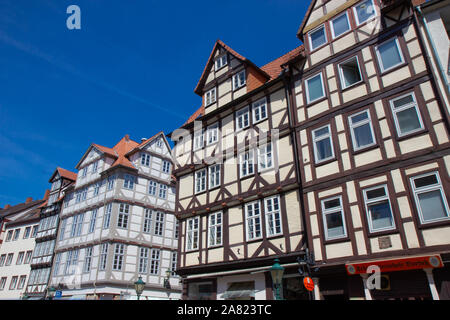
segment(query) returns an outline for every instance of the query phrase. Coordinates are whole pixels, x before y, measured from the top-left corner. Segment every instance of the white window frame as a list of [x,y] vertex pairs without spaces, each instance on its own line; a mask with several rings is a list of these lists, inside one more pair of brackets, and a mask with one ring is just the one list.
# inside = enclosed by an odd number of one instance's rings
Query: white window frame
[[124,178],[123,188],[129,190],[134,190],[135,180],[135,176],[127,174],[126,175],[125,173]]
[[142,152],[144,153],[141,153],[141,165],[148,167],[150,166],[150,161],[151,157],[150,154],[146,153]]
[[[249,241],[259,239],[263,237],[261,210],[261,205],[259,199],[258,201],[254,201],[249,203],[244,204],[245,209],[246,227],[246,240]],[[256,234],[258,233],[255,227],[257,225],[259,225],[259,236]],[[249,215],[249,209],[250,205],[252,208],[252,215]],[[254,214],[256,206],[257,207],[259,212],[258,214]],[[250,230],[250,225],[252,225],[254,230]],[[259,224],[255,222],[259,220]]]
[[147,208],[146,210],[145,208],[144,215],[143,230],[142,232],[150,235],[152,226],[153,210]]
[[169,161],[165,160],[163,160],[162,171],[165,173],[170,173],[170,169],[171,165]]
[[[283,234],[282,220],[281,209],[281,200],[279,195],[274,196],[270,197],[264,199],[265,211],[266,232],[267,238],[277,236]],[[279,220],[279,228],[280,228],[279,232],[276,232],[276,228],[274,224],[273,229],[274,230],[271,230],[269,221],[271,220],[275,222],[275,221]],[[272,202],[271,206],[273,210],[269,210],[269,202]],[[276,201],[279,209],[275,209],[275,199]]]
[[164,213],[160,211],[156,211],[154,216],[153,214],[153,216],[155,220],[154,223],[154,230],[153,234],[157,236],[163,236],[164,234],[164,225],[165,215]]
[[[435,223],[433,222],[445,221],[450,219],[450,212],[447,200],[442,184],[439,173],[436,171],[430,172],[416,176],[411,177],[410,180],[411,185],[414,196],[416,208],[419,215],[420,223],[422,224]],[[418,195],[424,192],[436,191],[437,190],[440,192],[442,200],[444,204],[445,210],[446,208],[447,217],[437,219],[429,220],[424,220],[419,200]],[[425,177],[435,175],[438,183],[424,187],[416,188],[414,180]]]
[[[305,86],[307,101],[308,104],[314,103],[314,102],[318,101],[323,98],[326,97],[326,89],[323,80],[323,73],[321,72],[318,73],[310,77],[305,80]],[[323,95],[313,100],[310,100],[309,93],[309,83],[308,81],[318,76],[319,76],[320,76]]]
[[[370,147],[374,145],[376,145],[376,136],[375,136],[371,119],[370,109],[368,109],[352,114],[348,117],[348,122],[350,129],[352,140],[353,147],[354,151],[357,151],[365,149]],[[354,129],[360,126],[367,124],[368,123],[369,125],[373,142],[370,144],[361,147],[357,147],[357,145],[355,137]],[[352,118],[353,117],[361,114],[363,113],[367,113],[368,117],[368,119],[362,120],[356,123],[353,123]]]
[[139,255],[138,274],[147,274],[148,270],[149,251],[150,249],[146,247],[140,247],[139,254]]
[[[223,233],[223,215],[222,211],[217,211],[219,212],[211,213],[208,217],[208,247],[217,247],[222,245]],[[220,235],[218,238],[218,234]]]
[[[255,165],[254,160],[255,162],[254,155],[254,149],[250,149],[246,151],[241,153],[239,158],[240,162],[240,176],[241,178],[250,176],[254,174],[255,172]],[[246,169],[246,173],[244,175],[243,169],[245,168]]]
[[[410,135],[421,131],[425,129],[422,118],[414,92],[411,92],[395,98],[390,100],[389,102],[391,109],[392,114],[398,137],[402,137]],[[397,116],[397,113],[411,108],[414,108],[416,112],[420,124],[420,128],[402,134],[400,128]],[[394,102],[403,98],[407,96],[412,96],[413,100],[413,103],[407,104],[402,106],[398,108],[395,108],[394,103]]]
[[205,133],[202,127],[201,130],[198,130],[194,132],[193,151],[195,151],[203,148],[204,146],[204,139]]
[[217,98],[217,90],[215,86],[214,88],[213,88],[209,90],[205,93],[205,107],[206,107],[216,102]]
[[[390,200],[388,188],[386,184],[382,185],[379,185],[364,189],[363,192],[364,202],[366,213],[367,220],[368,222],[369,232],[371,233],[384,232],[382,231],[392,230],[396,228],[394,213],[392,209],[392,205]],[[376,203],[387,200],[389,204],[392,220],[392,226],[378,229],[373,229],[373,225],[371,215],[369,211],[369,205],[373,203]],[[379,189],[384,187],[385,192],[385,196],[380,197],[373,199],[368,200],[367,197],[367,192],[372,190]]]
[[131,207],[129,204],[124,203],[120,203],[119,205],[119,209],[117,219],[117,228],[124,229],[128,229],[128,224],[129,224]]
[[222,55],[215,59],[215,71],[217,71],[221,69],[227,65],[228,63],[227,55],[226,53]]
[[[252,103],[252,108],[253,124],[255,124],[263,121],[268,118],[268,115],[267,100],[265,96],[264,98],[260,99],[259,100]],[[259,110],[260,117],[258,120],[256,117],[256,110]],[[263,118],[262,114],[262,110],[264,110],[265,115]]]
[[[329,160],[334,158],[335,156],[334,152],[334,148],[331,130],[331,125],[329,124],[324,126],[323,126],[316,129],[312,130],[312,134],[313,146],[314,151],[315,163],[318,164]],[[319,160],[318,157],[316,144],[315,143],[325,139],[329,139],[331,143],[331,151],[332,155],[330,157]],[[319,130],[325,128],[323,127],[328,127],[328,131],[329,131],[327,135],[323,135],[317,138],[315,136],[315,132]]]
[[[233,91],[237,90],[245,86],[246,84],[246,71],[245,69],[243,70],[238,72],[232,76],[232,79]],[[244,74],[244,78],[243,82],[241,82],[241,74]],[[237,84],[236,82],[237,79]]]
[[[332,38],[335,39],[344,35],[348,33],[352,30],[352,27],[350,21],[349,16],[347,11],[344,11],[344,12],[340,14],[334,18],[330,21],[330,28],[331,30]],[[347,20],[347,21],[349,28],[349,29],[340,34],[336,36],[334,28],[334,21],[343,16],[345,15]]]
[[[250,110],[249,106],[245,106],[247,107],[242,108],[235,113],[236,128],[236,132],[238,132],[247,128],[250,126]],[[245,125],[245,118],[247,118],[247,125]],[[240,120],[239,122],[240,118],[242,121],[242,126],[240,126]]]
[[161,251],[158,249],[156,249],[152,248],[150,254],[150,268],[149,273],[153,275],[157,275],[159,274],[161,258]]
[[360,22],[359,19],[356,8],[357,7],[364,2],[366,2],[366,1],[362,1],[354,6],[353,9],[353,11],[355,19],[356,25],[359,26],[366,22],[367,22],[377,17],[378,15],[378,13],[375,5],[373,0],[366,0],[369,1],[370,1],[372,6],[375,13],[374,16],[371,17],[364,21]]
[[[195,194],[197,194],[206,191],[207,187],[207,172],[206,168],[205,168],[197,171],[195,171],[195,184],[194,186],[195,190]],[[199,188],[200,186],[200,190]]]
[[148,191],[149,195],[152,195],[156,197],[157,194],[158,184],[157,182],[153,180],[149,180],[149,186]]
[[114,254],[113,261],[112,270],[119,271],[123,269],[124,260],[125,252],[125,245],[120,243],[116,243],[114,249]]
[[198,250],[199,246],[199,232],[200,220],[198,216],[186,220],[186,251],[193,251]]
[[206,136],[206,145],[210,145],[215,143],[218,142],[219,138],[219,122],[217,122],[207,127]]
[[[208,188],[210,189],[215,188],[221,185],[221,165],[219,164],[215,164],[217,165],[212,165],[208,167]],[[215,182],[218,180],[218,183]]]
[[91,172],[93,173],[96,173],[98,168],[98,161],[96,161],[93,163],[92,170]]
[[[341,195],[323,199],[321,199],[322,217],[324,230],[324,234],[325,240],[333,240],[337,239],[346,238],[347,237],[347,233],[345,216],[343,206],[342,197]],[[340,212],[343,225],[344,233],[344,234],[337,236],[333,237],[329,237],[328,234],[328,228],[326,216],[329,214],[333,214],[337,212]],[[340,205],[336,207],[326,209],[325,206],[325,202],[335,200],[335,199],[339,199],[340,203]]]
[[96,208],[91,211],[91,217],[89,225],[88,233],[91,233],[95,231],[96,222],[98,210],[97,208]]
[[102,228],[104,229],[108,229],[110,226],[111,217],[112,213],[112,203],[108,203],[104,208],[104,217],[103,224]]
[[[258,155],[257,157],[258,161],[257,163],[258,167],[258,172],[260,172],[271,169],[275,166],[274,165],[273,145],[270,141],[270,143],[266,143],[265,145],[258,147],[257,151]],[[270,161],[270,167],[268,164]]]
[[167,199],[167,193],[168,189],[167,185],[159,183],[161,184],[159,184],[159,188],[158,197],[161,199]]
[[[359,57],[356,55],[338,64],[339,75],[340,75],[341,86],[343,90],[357,85],[363,82],[363,78],[360,65],[359,62]],[[346,63],[356,58],[358,69],[361,80],[358,81],[350,85],[346,86],[345,87],[345,83],[343,71],[341,67],[341,65]]]
[[93,247],[91,246],[85,248],[85,253],[83,269],[83,273],[87,273],[91,271],[91,265],[92,259]]
[[[321,48],[327,44],[328,44],[329,40],[328,37],[325,24],[323,24],[308,32],[308,38],[310,49],[311,52]],[[313,47],[311,35],[316,32],[320,30],[321,29],[323,29],[325,37],[325,42],[322,44],[316,47]]]
[[102,271],[106,270],[107,263],[108,249],[109,248],[108,243],[103,243],[101,246],[101,250],[99,258],[99,270]]
[[[395,38],[390,38],[387,40],[375,46],[375,50],[379,67],[380,67],[381,73],[385,73],[405,63],[405,60],[404,55],[401,48],[398,37],[393,37]],[[395,43],[401,59],[401,62],[386,69],[384,68],[380,53],[379,52],[379,47],[387,43],[394,41]]]

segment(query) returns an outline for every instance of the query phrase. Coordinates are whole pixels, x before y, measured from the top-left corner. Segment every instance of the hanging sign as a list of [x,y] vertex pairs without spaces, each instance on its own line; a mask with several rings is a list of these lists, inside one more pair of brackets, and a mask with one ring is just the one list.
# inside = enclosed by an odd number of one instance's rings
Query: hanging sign
[[309,277],[304,277],[303,281],[305,288],[309,291],[313,291],[314,289],[314,284],[313,280]]

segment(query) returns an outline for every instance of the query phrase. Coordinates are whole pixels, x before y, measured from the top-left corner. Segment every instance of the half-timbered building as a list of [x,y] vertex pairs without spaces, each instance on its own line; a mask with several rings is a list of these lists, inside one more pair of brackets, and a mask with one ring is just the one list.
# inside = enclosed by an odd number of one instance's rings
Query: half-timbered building
[[48,198],[40,207],[40,220],[35,240],[36,242],[31,261],[31,270],[26,289],[26,294],[29,299],[41,299],[46,297],[47,289],[47,285],[49,281],[52,263],[54,256],[54,252],[56,237],[60,219],[59,216],[64,198],[65,190],[71,187],[76,180],[77,175],[71,171],[58,167],[49,180],[51,187],[49,191]]
[[[450,186],[449,114],[444,92],[437,83],[414,9],[417,1],[343,0],[318,0],[312,2],[298,32],[298,37],[304,42],[306,54],[289,63],[292,80],[292,112],[298,144],[298,155],[309,249],[314,253],[318,269],[315,273],[315,299],[437,299],[449,288],[450,226],[449,194]],[[382,285],[372,290],[365,279],[370,275],[367,267],[372,265],[381,269]]]
[[273,299],[272,280],[268,271],[275,258],[280,258],[288,274],[296,276],[297,264],[296,259],[304,252],[305,242],[301,208],[302,202],[294,156],[295,142],[289,115],[290,106],[287,75],[281,66],[291,58],[303,56],[303,46],[298,47],[260,68],[219,40],[215,44],[195,90],[202,99],[202,105],[182,127],[169,135],[174,142],[175,175],[177,180],[176,216],[180,221],[180,232],[178,272],[183,278],[183,299]]
[[[62,299],[137,299],[133,284],[141,277],[146,284],[141,299],[179,299],[181,290],[179,280],[174,272],[177,258],[177,245],[176,220],[174,215],[175,191],[171,176],[173,166],[170,147],[163,133],[159,133],[149,139],[142,139],[141,143],[134,142],[127,134],[112,149],[94,143],[90,146],[77,165],[78,174],[74,186],[66,192],[60,217],[61,220],[57,236],[51,278],[49,285],[62,291]],[[171,273],[168,278],[167,271]]]

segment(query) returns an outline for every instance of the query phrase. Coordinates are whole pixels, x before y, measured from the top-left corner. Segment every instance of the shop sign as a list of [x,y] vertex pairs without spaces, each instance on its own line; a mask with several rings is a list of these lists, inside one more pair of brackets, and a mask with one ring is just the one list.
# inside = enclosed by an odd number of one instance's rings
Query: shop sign
[[309,277],[304,277],[303,281],[305,288],[309,291],[313,291],[314,289],[314,284],[313,280]]

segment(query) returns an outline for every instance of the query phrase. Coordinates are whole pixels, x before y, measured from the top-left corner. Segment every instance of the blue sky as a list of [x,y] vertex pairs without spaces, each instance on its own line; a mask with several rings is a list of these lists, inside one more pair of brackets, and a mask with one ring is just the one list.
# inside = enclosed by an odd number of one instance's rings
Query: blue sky
[[[199,1],[105,0],[0,0],[0,207],[23,202],[27,197],[42,198],[51,175],[57,166],[72,170],[92,142],[111,147],[126,134],[136,141],[162,130],[168,133],[179,127],[201,104],[201,98],[193,92],[216,40],[220,39],[239,53],[261,66],[300,45],[296,33],[310,1],[286,0]],[[81,10],[81,30],[68,30],[66,26],[67,6],[77,4]]]

